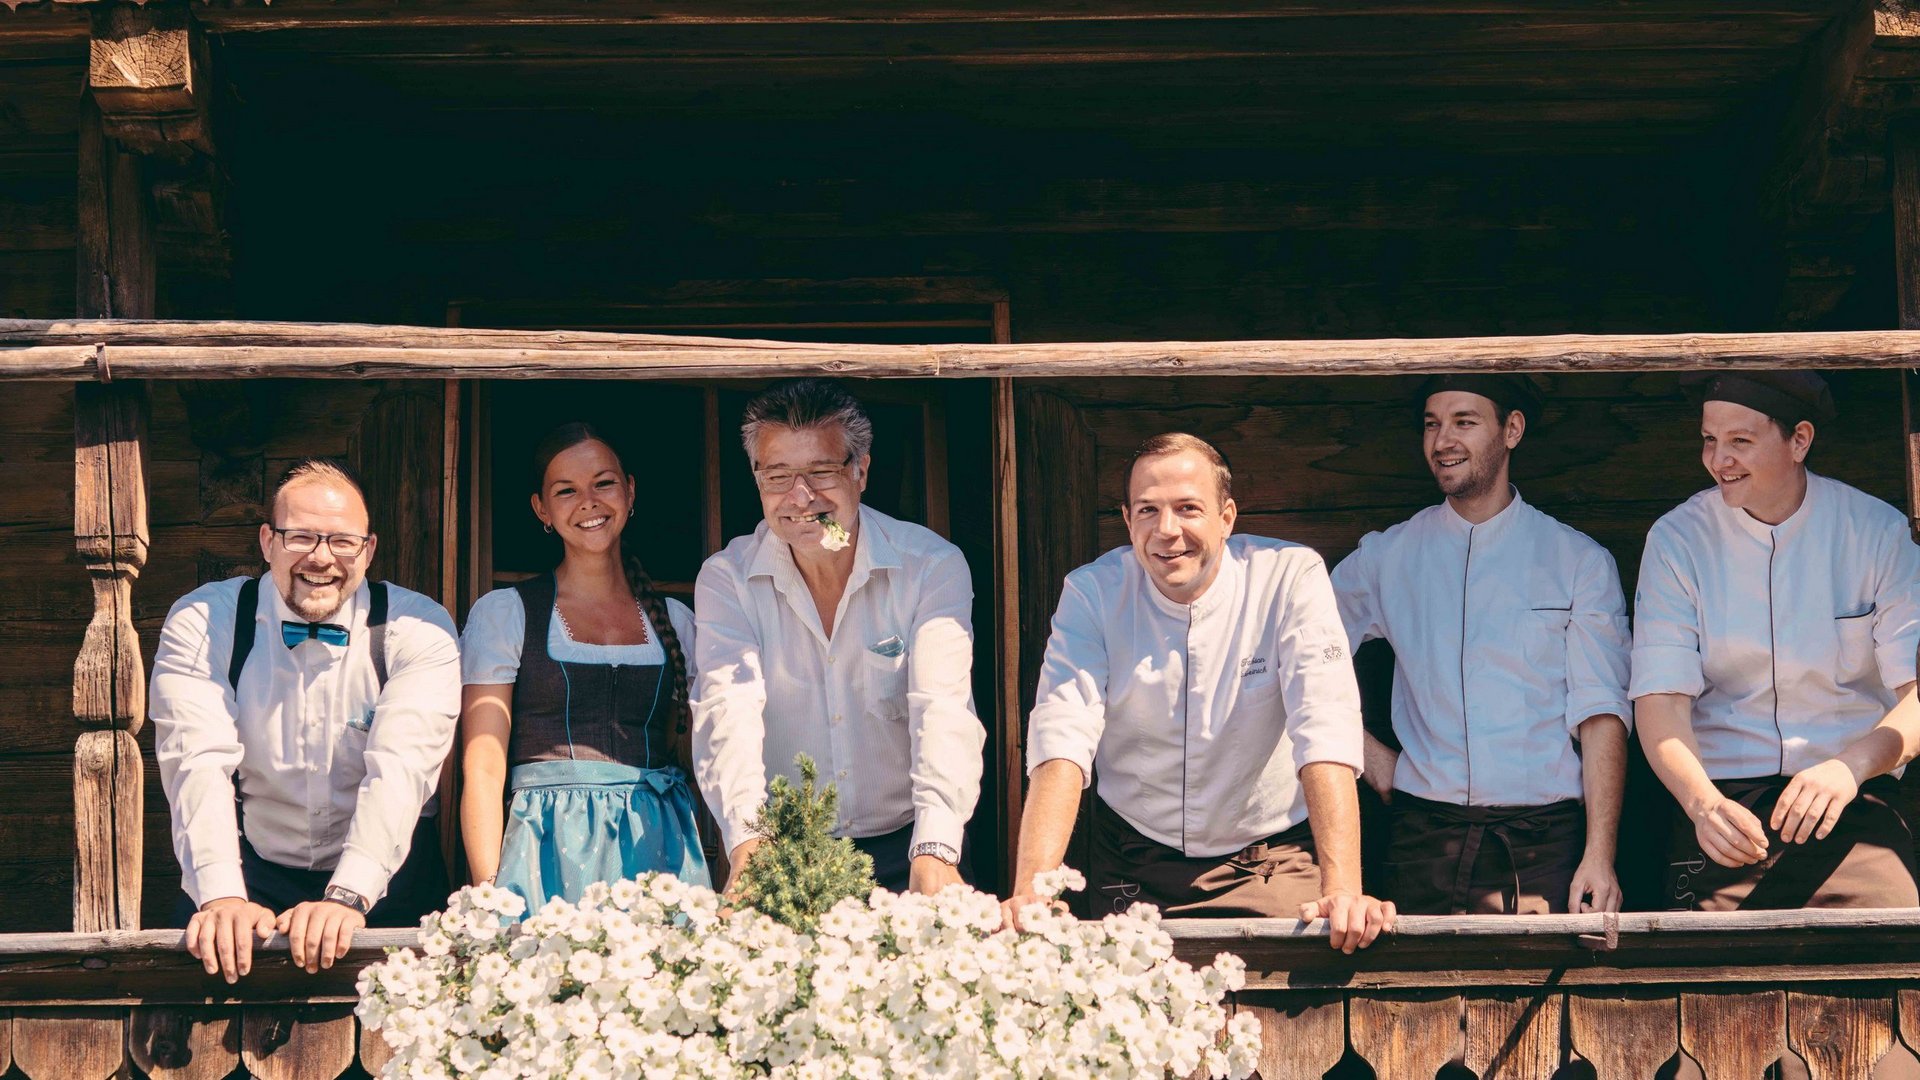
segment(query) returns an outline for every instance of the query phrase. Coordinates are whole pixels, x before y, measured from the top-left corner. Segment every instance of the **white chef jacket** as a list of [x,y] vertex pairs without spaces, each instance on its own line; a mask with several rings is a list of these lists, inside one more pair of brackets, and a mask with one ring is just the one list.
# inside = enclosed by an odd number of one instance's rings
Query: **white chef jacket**
[[789,547],[762,524],[707,560],[696,581],[695,687],[692,704],[694,770],[730,850],[752,836],[749,825],[761,808],[771,773],[799,779],[793,758],[806,752],[838,790],[839,836],[873,837],[913,824],[912,843],[941,842],[959,851],[980,791],[986,730],[974,712],[971,683],[973,649],[971,576],[960,550],[931,531],[862,506],[853,567],[828,637]]
[[1791,774],[1828,759],[1870,731],[1896,703],[1894,690],[1915,678],[1915,649],[1920,640],[1920,559],[1903,512],[1846,484],[1809,472],[1803,504],[1784,522],[1773,527],[1727,505],[1716,488],[1697,494],[1657,521],[1648,535],[1636,596],[1631,696],[1671,693],[1693,696],[1692,722],[1705,771],[1715,780]]
[[1215,582],[1192,604],[1177,604],[1158,591],[1130,547],[1117,548],[1068,575],[1052,625],[1028,732],[1028,771],[1053,758],[1073,761],[1087,778],[1097,774],[1099,797],[1142,834],[1194,858],[1229,854],[1306,820],[1307,808],[1297,772],[1309,762],[1333,762],[1362,769],[1362,726],[1357,685],[1324,562],[1312,549],[1273,538],[1229,536]]
[[1394,789],[1452,805],[1539,806],[1584,796],[1583,772],[1575,741],[1580,724],[1595,715],[1612,714],[1631,724],[1626,691],[1630,645],[1623,596],[1614,559],[1600,544],[1524,502],[1516,492],[1513,501],[1497,515],[1475,526],[1444,501],[1385,531],[1368,534],[1331,575],[1351,644],[1384,637],[1396,654],[1391,720],[1403,749],[1395,770]]
[[176,602],[163,627],[153,662],[150,697],[157,763],[172,813],[174,845],[187,893],[197,905],[226,896],[245,897],[235,799],[237,787],[247,841],[267,861],[298,869],[334,870],[330,881],[377,902],[406,857],[419,817],[434,791],[454,738],[460,703],[459,653],[452,619],[435,601],[389,584],[385,689],[379,687],[369,648],[368,589],[364,583],[329,622],[347,627],[351,636],[344,647],[310,639],[290,649],[283,644],[282,621],[307,622],[287,606],[269,575],[261,579],[255,619],[256,634],[236,691],[225,683],[232,652],[235,609],[244,576],[204,585]]

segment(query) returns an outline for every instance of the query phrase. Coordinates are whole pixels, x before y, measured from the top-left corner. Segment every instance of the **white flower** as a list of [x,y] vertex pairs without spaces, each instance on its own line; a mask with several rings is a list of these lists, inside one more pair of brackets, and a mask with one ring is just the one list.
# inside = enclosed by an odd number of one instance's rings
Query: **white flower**
[[[461,890],[445,912],[424,919],[421,949],[396,951],[360,975],[358,1016],[396,1051],[382,1074],[392,1080],[491,1080],[560,1076],[612,1080],[695,1077],[887,1080],[898,1077],[1093,1077],[1250,1076],[1259,1058],[1260,1024],[1246,1013],[1228,1021],[1221,997],[1245,983],[1245,965],[1229,954],[1198,970],[1172,957],[1172,943],[1150,907],[1085,923],[1037,906],[1029,934],[1000,934],[997,900],[959,886],[927,898],[880,891],[835,905],[812,935],[802,935],[752,910],[720,916],[720,899],[709,890],[653,874],[590,888],[577,905],[553,900],[522,922],[518,896],[486,887]],[[1065,867],[1035,884],[1049,895],[1082,883]]]
[[850,544],[850,535],[847,529],[830,515],[822,513],[815,518],[823,527],[821,545],[825,550],[834,551],[845,549]]

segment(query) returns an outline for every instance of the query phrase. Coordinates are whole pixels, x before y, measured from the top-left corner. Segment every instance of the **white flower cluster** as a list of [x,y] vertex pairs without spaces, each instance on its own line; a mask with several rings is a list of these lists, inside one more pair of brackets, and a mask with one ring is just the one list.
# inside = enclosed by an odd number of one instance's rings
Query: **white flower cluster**
[[[358,1013],[396,1052],[381,1074],[390,1080],[548,1078],[647,1080],[762,1077],[827,1080],[927,1077],[1039,1078],[1250,1076],[1259,1052],[1259,1024],[1249,1015],[1228,1018],[1221,998],[1244,982],[1244,964],[1226,953],[1201,970],[1172,957],[1172,943],[1150,906],[1086,923],[1037,905],[1027,908],[1025,933],[1001,933],[998,901],[956,884],[935,897],[874,893],[837,904],[807,936],[748,909],[723,915],[716,894],[660,874],[593,888],[577,906],[556,899],[516,926],[522,900],[493,886],[462,889],[446,912],[424,920],[421,948],[396,950],[360,975]],[[1067,870],[1046,883],[1047,894],[1079,877]]]

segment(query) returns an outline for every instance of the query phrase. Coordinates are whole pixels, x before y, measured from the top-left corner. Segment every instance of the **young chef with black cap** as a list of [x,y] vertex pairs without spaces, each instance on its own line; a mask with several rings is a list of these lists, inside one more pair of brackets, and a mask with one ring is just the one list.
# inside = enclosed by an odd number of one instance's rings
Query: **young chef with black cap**
[[1385,531],[1368,534],[1331,576],[1351,644],[1384,637],[1397,654],[1391,721],[1404,750],[1398,755],[1368,734],[1365,776],[1391,804],[1394,820],[1387,894],[1402,912],[1428,914],[1617,911],[1622,900],[1613,864],[1625,766],[1628,639],[1624,603],[1614,560],[1598,543],[1526,503],[1509,482],[1509,457],[1540,410],[1537,390],[1524,375],[1444,375],[1426,380],[1419,391],[1426,460],[1446,500]]
[[1920,643],[1920,559],[1903,512],[1848,485],[1810,472],[1804,463],[1819,424],[1836,416],[1825,380],[1807,372],[1736,372],[1702,377],[1702,462],[1716,483],[1659,519],[1649,533],[1637,588],[1631,685],[1640,735],[1651,764],[1685,811],[1671,837],[1668,903],[1678,908],[1895,907],[1919,904],[1909,827],[1896,808],[1894,774],[1920,750],[1920,708],[1914,696],[1916,643]]

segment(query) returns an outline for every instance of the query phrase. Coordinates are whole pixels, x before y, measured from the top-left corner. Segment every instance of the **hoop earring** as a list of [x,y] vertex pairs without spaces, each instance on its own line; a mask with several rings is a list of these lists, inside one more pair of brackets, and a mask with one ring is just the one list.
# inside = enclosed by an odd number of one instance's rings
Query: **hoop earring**
[[634,515],[637,508],[636,506],[630,506],[629,511],[628,517],[631,519]]
[[546,534],[554,534],[554,529],[551,522],[543,522],[543,529]]

